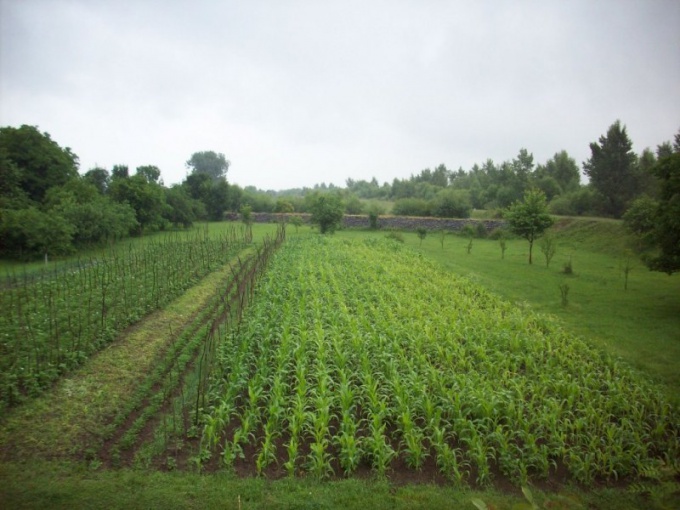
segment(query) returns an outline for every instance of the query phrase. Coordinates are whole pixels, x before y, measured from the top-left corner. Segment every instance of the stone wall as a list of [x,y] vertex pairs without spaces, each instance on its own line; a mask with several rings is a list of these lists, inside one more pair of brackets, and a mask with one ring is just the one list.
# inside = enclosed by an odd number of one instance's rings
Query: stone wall
[[[487,220],[461,219],[450,219],[444,218],[422,217],[380,216],[378,220],[379,229],[389,229],[409,231],[414,231],[421,227],[431,231],[437,231],[444,230],[454,232],[459,231],[469,224],[476,228],[479,223],[485,224],[487,231],[504,226],[505,222],[499,219]],[[262,223],[275,223],[294,216],[300,216],[304,223],[309,223],[310,215],[305,213],[293,214],[263,213],[252,213],[253,222]],[[343,228],[369,228],[369,221],[367,215],[344,215],[343,222]],[[236,213],[229,213],[225,219],[232,221],[238,221],[240,216]]]

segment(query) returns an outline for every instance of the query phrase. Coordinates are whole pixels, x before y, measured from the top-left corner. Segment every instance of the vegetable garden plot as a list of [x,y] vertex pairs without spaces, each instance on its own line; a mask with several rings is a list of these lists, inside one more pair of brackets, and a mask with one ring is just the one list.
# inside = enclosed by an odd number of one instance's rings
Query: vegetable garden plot
[[382,240],[352,243],[318,236],[292,240],[276,253],[239,330],[220,339],[209,407],[204,418],[201,458],[217,457],[227,469],[244,460],[244,451],[255,452],[253,472],[264,473],[276,462],[291,475],[305,472],[320,477],[352,473],[361,465],[369,465],[380,476],[401,464],[420,471],[428,457],[452,483],[488,485],[495,475],[506,476],[519,484],[551,477],[559,468],[586,486],[600,480],[629,479],[676,463],[680,453],[679,414],[645,378],[560,330],[550,319],[514,307],[464,279],[451,276],[400,245]]
[[150,243],[139,249],[85,261],[61,271],[47,272],[36,278],[12,276],[0,293],[0,408],[21,402],[25,397],[37,394],[52,383],[57,377],[84,362],[89,356],[114,339],[123,329],[182,293],[199,279],[227,262],[247,241],[243,232],[234,228],[219,238],[210,238],[206,232],[178,237],[159,243]]

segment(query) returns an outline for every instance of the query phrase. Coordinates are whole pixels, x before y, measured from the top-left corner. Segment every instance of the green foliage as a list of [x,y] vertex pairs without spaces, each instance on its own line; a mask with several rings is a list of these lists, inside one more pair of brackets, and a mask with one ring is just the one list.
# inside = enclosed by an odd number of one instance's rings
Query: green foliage
[[145,165],[136,168],[136,175],[143,177],[146,181],[150,183],[154,183],[158,184],[161,174],[160,170],[157,166],[151,165]]
[[540,248],[545,258],[546,262],[546,267],[549,267],[550,263],[552,259],[556,253],[556,242],[555,238],[551,235],[545,235],[540,243]]
[[362,215],[365,211],[365,206],[363,202],[355,195],[351,195],[345,199],[345,213],[352,215]]
[[429,201],[417,198],[405,198],[396,200],[392,209],[392,213],[397,216],[411,216],[424,217],[431,216],[431,205]]
[[416,232],[418,237],[420,240],[420,244],[422,247],[422,242],[426,237],[428,232],[426,228],[425,228],[419,227],[421,228],[417,228]]
[[434,216],[446,218],[469,218],[472,208],[469,191],[465,190],[449,189],[445,189],[438,193],[432,204],[431,210]]
[[[245,242],[233,228],[224,237],[212,238],[201,232],[184,238],[171,238],[163,243],[149,243],[136,250],[126,250],[123,255],[112,253],[85,261],[79,261],[59,271],[45,271],[33,278],[12,275],[0,295],[0,330],[4,332],[3,346],[7,355],[0,357],[0,408],[21,402],[26,395],[34,396],[47,387],[59,376],[81,364],[93,353],[114,339],[117,333],[149,312],[159,308],[183,292],[199,278],[222,266]],[[46,214],[29,208],[12,212],[17,228],[23,225],[36,229],[40,244],[28,246],[42,253],[54,253],[61,249],[69,249],[71,245],[65,232],[69,225],[57,214]]]
[[196,174],[200,173],[208,175],[211,179],[216,180],[225,179],[230,163],[222,153],[217,153],[213,151],[202,151],[194,153],[186,163],[187,168],[191,169],[192,174]]
[[250,225],[252,222],[252,208],[251,206],[246,204],[241,207],[240,211],[241,221],[246,225]]
[[205,209],[203,203],[196,200],[190,197],[186,188],[180,185],[175,185],[170,188],[165,190],[165,197],[167,205],[163,212],[163,217],[176,227],[181,226],[185,228],[191,227],[198,218],[205,216]]
[[287,214],[294,213],[295,209],[292,203],[288,200],[282,199],[278,199],[273,212]]
[[369,228],[372,230],[376,230],[378,229],[378,225],[379,213],[375,210],[369,210],[368,216],[369,222]]
[[110,183],[111,177],[108,171],[103,168],[95,167],[86,172],[83,177],[84,181],[95,186],[100,194],[106,194]]
[[339,195],[334,193],[317,193],[307,196],[309,206],[308,207],[311,214],[310,220],[312,224],[318,225],[321,234],[332,233],[340,227],[344,213],[344,205]]
[[297,215],[295,215],[290,217],[290,223],[295,226],[296,232],[296,234],[299,230],[299,227],[302,226],[303,222],[302,218]]
[[600,197],[599,193],[590,187],[584,187],[579,190],[563,194],[553,199],[549,205],[549,210],[551,214],[566,216],[582,216],[595,215]]
[[653,246],[656,233],[657,214],[659,206],[657,201],[647,196],[643,196],[633,201],[623,217],[624,224],[629,232],[635,235],[638,240],[640,248],[647,248]]
[[536,239],[542,236],[546,229],[552,225],[554,221],[547,212],[547,207],[545,195],[541,191],[533,189],[526,192],[522,201],[515,202],[503,215],[508,222],[510,230],[515,234],[525,239],[529,242],[529,264],[532,264],[532,254],[533,244]]
[[385,235],[385,238],[388,239],[396,241],[400,243],[404,243],[405,239],[402,233],[394,230],[392,230]]
[[139,226],[138,234],[143,234],[145,230],[159,228],[163,221],[162,215],[165,205],[165,199],[162,186],[148,181],[143,175],[134,175],[128,178],[121,178],[113,179],[110,186],[110,196],[117,202],[130,204],[135,213],[136,220]]
[[603,199],[599,204],[599,210],[604,214],[616,218],[620,218],[637,192],[636,166],[637,157],[632,150],[632,143],[628,137],[625,127],[618,120],[608,128],[606,135],[600,137],[599,142],[590,143],[591,156],[588,161],[584,163],[584,173],[588,176],[593,187],[599,192]]
[[34,207],[29,207],[24,209],[12,210],[0,210],[0,236],[3,240],[0,249],[2,254],[23,260],[27,260],[44,257],[47,262],[48,255],[61,255],[73,253],[72,239],[76,228],[59,214],[45,213]]
[[504,238],[508,238],[509,234],[504,228],[500,227],[495,227],[497,228],[494,228],[489,232],[487,237],[492,240],[499,240]]
[[673,155],[660,159],[653,170],[660,182],[660,190],[658,207],[655,214],[655,220],[654,239],[660,251],[660,255],[649,258],[646,262],[649,268],[656,271],[661,271],[670,274],[680,271],[680,152],[675,152]]
[[558,186],[560,193],[565,192],[573,192],[578,190],[580,181],[580,173],[579,168],[575,160],[569,156],[567,152],[563,150],[557,153],[550,159],[546,163],[544,167],[539,166],[536,171],[536,175],[540,175],[544,172],[546,176],[552,178]]
[[[217,343],[218,372],[213,379],[212,398],[201,443],[213,455],[222,449],[223,437],[246,438],[257,460],[269,456],[268,430],[275,431],[281,422],[289,425],[288,470],[295,474],[296,455],[313,476],[324,479],[339,464],[346,473],[356,469],[357,456],[369,464],[377,477],[383,477],[398,463],[419,471],[430,454],[443,475],[458,484],[489,484],[496,470],[520,485],[548,478],[560,458],[571,479],[586,485],[638,475],[638,469],[666,457],[675,458],[680,452],[676,438],[678,412],[658,389],[637,373],[569,334],[555,321],[498,298],[468,280],[453,277],[419,254],[373,237],[353,240],[304,236],[290,239],[276,255],[237,333],[225,333]],[[534,505],[533,495],[525,489],[525,499]]]
[[469,238],[473,238],[476,234],[476,229],[472,223],[466,223],[459,231],[459,235],[463,237]]
[[19,188],[25,192],[28,198],[36,202],[41,202],[49,188],[65,184],[69,180],[77,177],[78,157],[68,148],[62,148],[52,139],[48,133],[42,133],[34,126],[23,125],[19,128],[8,127],[0,128],[0,157],[3,173],[7,174],[8,164],[11,163],[13,172],[17,172]]

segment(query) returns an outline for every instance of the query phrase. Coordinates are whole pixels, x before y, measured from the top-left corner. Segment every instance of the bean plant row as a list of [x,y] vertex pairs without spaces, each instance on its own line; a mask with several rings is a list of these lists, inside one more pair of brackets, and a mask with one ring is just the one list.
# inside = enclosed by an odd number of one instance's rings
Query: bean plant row
[[[269,259],[285,238],[285,226],[280,226],[274,236],[266,236],[261,245],[233,259],[230,264],[231,271],[204,306],[176,335],[172,335],[168,349],[146,378],[142,381],[134,395],[111,421],[105,435],[108,451],[107,458],[111,458],[115,464],[120,463],[121,452],[133,449],[137,444],[139,434],[153,418],[161,423],[153,438],[162,437],[163,441],[156,441],[156,447],[168,447],[171,437],[176,438],[191,435],[189,431],[198,425],[197,420],[204,405],[210,366],[214,359],[216,332],[221,328],[235,327],[244,308],[252,296],[255,283],[265,271]],[[177,406],[171,403],[177,400]]]
[[677,463],[680,456],[680,413],[657,388],[640,374],[564,331],[551,319],[501,300],[468,280],[451,275],[399,244],[383,239],[351,242],[319,236],[291,239],[274,256],[238,331],[224,333],[218,343],[209,400],[203,419],[200,461],[217,458],[227,470],[252,461],[257,474],[284,469],[290,476],[305,473],[321,478],[351,474],[367,465],[379,476],[387,476],[396,464],[418,471],[428,463],[454,484],[485,486],[501,475],[520,485],[564,473],[586,486],[601,481],[629,480]]
[[234,227],[218,237],[212,236],[205,230],[174,236],[159,242],[150,242],[139,248],[113,252],[35,276],[13,274],[7,279],[0,295],[0,407],[11,406],[39,393],[61,375],[81,364],[91,355],[110,342],[126,327],[169,302],[210,272],[223,265],[248,242],[248,231]]

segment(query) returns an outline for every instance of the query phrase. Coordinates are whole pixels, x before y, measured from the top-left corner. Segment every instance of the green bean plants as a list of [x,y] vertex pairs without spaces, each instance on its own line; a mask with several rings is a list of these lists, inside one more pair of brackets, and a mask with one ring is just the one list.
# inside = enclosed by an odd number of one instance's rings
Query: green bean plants
[[91,355],[112,341],[123,329],[182,293],[200,278],[224,264],[246,241],[234,227],[219,238],[209,237],[206,231],[170,237],[161,242],[153,242],[124,253],[119,251],[36,274],[9,275],[0,293],[0,355],[0,407],[11,406],[39,393],[54,382],[61,375],[81,364]]

